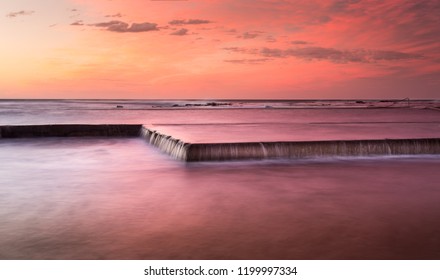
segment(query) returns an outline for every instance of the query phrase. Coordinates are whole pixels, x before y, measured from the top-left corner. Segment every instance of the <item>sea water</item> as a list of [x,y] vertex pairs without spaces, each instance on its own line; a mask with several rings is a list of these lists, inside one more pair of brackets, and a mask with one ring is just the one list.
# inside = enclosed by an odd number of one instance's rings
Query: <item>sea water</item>
[[[435,155],[415,156],[246,161],[199,163],[183,163],[169,157],[139,138],[42,138],[38,139],[0,139],[0,259],[436,259],[440,258],[440,172],[440,157]],[[119,123],[144,121],[193,123],[202,121],[198,109],[170,110],[171,120],[160,110],[73,109],[58,107],[42,102],[40,107],[23,108],[23,103],[12,103],[0,110],[2,123],[97,123],[108,122]],[[222,123],[233,120],[239,109],[231,109],[236,111],[216,110],[209,121]],[[273,110],[264,118],[257,116],[253,121],[275,121],[291,111]],[[360,118],[352,111],[344,111],[348,119]],[[252,111],[246,110],[240,113],[251,120]]]

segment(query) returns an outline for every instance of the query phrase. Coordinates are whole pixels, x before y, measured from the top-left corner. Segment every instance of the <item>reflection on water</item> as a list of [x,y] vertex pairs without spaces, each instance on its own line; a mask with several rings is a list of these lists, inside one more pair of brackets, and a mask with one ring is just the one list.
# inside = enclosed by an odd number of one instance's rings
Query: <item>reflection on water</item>
[[348,159],[320,161],[278,161],[186,164],[170,159],[140,139],[52,139],[0,141],[0,259],[7,259],[430,259],[440,259],[440,188],[439,157]]

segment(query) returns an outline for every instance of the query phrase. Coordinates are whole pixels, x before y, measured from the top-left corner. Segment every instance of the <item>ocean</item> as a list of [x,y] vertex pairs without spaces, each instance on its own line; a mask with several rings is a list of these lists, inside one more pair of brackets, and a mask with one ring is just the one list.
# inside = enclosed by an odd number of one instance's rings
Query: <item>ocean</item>
[[[105,137],[83,137],[0,139],[0,259],[440,259],[440,155],[418,155],[276,159],[186,163],[170,157],[140,138]],[[0,125],[69,124],[126,124],[183,125],[191,136],[191,125],[209,125],[208,138],[213,139],[224,125],[237,123],[253,127],[257,124],[297,124],[327,122],[350,123],[369,122],[379,122],[390,127],[398,123],[414,123],[438,133],[440,125],[439,101],[431,101],[373,101],[224,101],[182,100],[178,101],[112,100],[1,100],[0,105]],[[248,137],[258,140],[259,131],[255,129]]]

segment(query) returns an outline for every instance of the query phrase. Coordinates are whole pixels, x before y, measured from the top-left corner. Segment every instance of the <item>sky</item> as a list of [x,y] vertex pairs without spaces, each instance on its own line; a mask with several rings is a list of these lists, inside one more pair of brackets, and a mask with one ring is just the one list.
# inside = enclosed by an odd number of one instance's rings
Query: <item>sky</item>
[[412,1],[394,0],[181,0],[0,0],[0,98],[53,98],[204,99],[372,99],[395,98],[429,99],[440,98],[440,0]]

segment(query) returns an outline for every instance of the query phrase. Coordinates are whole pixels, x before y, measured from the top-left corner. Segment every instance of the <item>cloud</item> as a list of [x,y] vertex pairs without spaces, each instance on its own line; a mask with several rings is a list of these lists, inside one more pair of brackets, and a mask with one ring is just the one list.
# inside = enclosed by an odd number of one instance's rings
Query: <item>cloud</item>
[[273,43],[273,42],[277,42],[276,38],[270,35],[266,37],[266,42]]
[[70,25],[75,26],[83,26],[84,24],[82,20],[77,20],[79,21],[76,21],[70,24]]
[[278,57],[276,58],[294,57],[306,60],[328,60],[337,63],[359,62],[360,63],[370,63],[380,61],[390,61],[414,59],[419,59],[424,57],[418,54],[406,53],[395,51],[373,50],[356,49],[354,50],[340,50],[331,48],[315,47],[306,47],[304,48],[288,49],[284,50],[278,49],[263,48],[260,52],[260,54],[266,57]]
[[224,60],[224,62],[232,63],[237,64],[259,64],[267,61],[271,59],[263,58],[261,59],[240,59]]
[[158,30],[157,25],[158,24],[153,23],[145,22],[143,23],[133,23],[130,28],[128,28],[126,32],[140,32],[153,31]]
[[301,40],[294,40],[296,41],[291,41],[291,45],[292,44],[298,45],[309,44],[309,42]]
[[[267,48],[258,49],[256,48],[230,47],[224,48],[224,50],[236,53],[258,55],[271,58],[283,58],[294,57],[308,61],[319,60],[325,60],[337,63],[372,63],[380,61],[393,61],[417,59],[421,59],[425,57],[418,54],[386,50],[368,50],[362,49],[344,50],[340,50],[332,48],[314,47],[291,48],[287,49]],[[235,61],[227,61],[231,63]]]
[[118,18],[122,17],[122,14],[121,13],[117,13],[115,14],[105,15],[105,17],[109,18],[109,17],[113,18],[118,17]]
[[400,60],[415,59],[419,59],[423,58],[423,56],[418,54],[406,53],[394,51],[374,50],[372,51],[368,51],[367,56],[368,54],[371,58],[371,59],[376,61],[381,60]]
[[247,54],[255,54],[253,55],[259,54],[259,50],[256,48],[250,48],[232,47],[225,47],[221,49],[223,49],[232,52]]
[[440,1],[427,1],[404,1],[399,5],[392,6],[391,3],[384,7],[388,12],[379,23],[384,26],[384,30],[388,30],[395,40],[402,42],[406,42],[426,48],[431,47],[438,49],[438,43],[440,39],[439,17],[440,11]]
[[247,32],[243,33],[243,35],[237,37],[239,38],[248,39],[253,39],[257,37],[258,35],[259,37],[259,34],[255,32],[254,33],[250,32]]
[[[304,16],[304,13],[301,12],[301,7],[298,8],[299,13],[296,14],[301,20],[296,23],[300,26],[294,26],[290,25],[286,26],[286,30],[290,31],[295,32],[299,31],[305,27],[310,26],[317,26],[324,25],[331,22],[336,18],[347,16],[352,16],[356,17],[365,16],[365,2],[360,2],[363,0],[334,0],[330,1],[323,1],[301,5],[305,9],[309,10],[308,16]],[[294,7],[290,5],[290,9],[294,9]],[[372,5],[370,4],[366,4],[367,5]]]
[[91,25],[93,26],[100,27],[104,28],[109,31],[122,33],[131,32],[142,32],[155,31],[160,30],[157,28],[157,24],[153,23],[146,22],[142,23],[132,23],[131,26],[127,23],[122,21],[114,20],[113,21],[97,23]]
[[6,15],[6,17],[14,18],[18,16],[24,16],[31,15],[35,13],[35,11],[30,11],[20,10],[22,11],[15,12],[11,12]]
[[323,15],[319,17],[313,22],[316,24],[323,24],[327,23],[331,21],[331,17],[327,15]]
[[330,6],[329,11],[333,13],[346,13],[351,11],[351,5],[361,2],[361,0],[336,0],[338,1],[334,1]]
[[194,24],[192,25],[203,24],[207,24],[212,22],[208,20],[196,19],[190,19],[188,20],[173,20],[169,22],[169,24],[174,25],[189,25]]
[[286,51],[279,49],[277,49],[263,48],[260,53],[261,55],[269,57],[276,57],[278,58],[290,56],[286,53]]
[[124,22],[120,21],[116,21],[116,20],[114,21],[104,22],[92,24],[92,26],[101,27],[110,27],[114,25],[121,25],[121,24],[129,26],[128,25],[128,24]]
[[170,35],[172,35],[183,36],[188,34],[188,29],[184,28],[182,28],[174,32],[170,33]]

